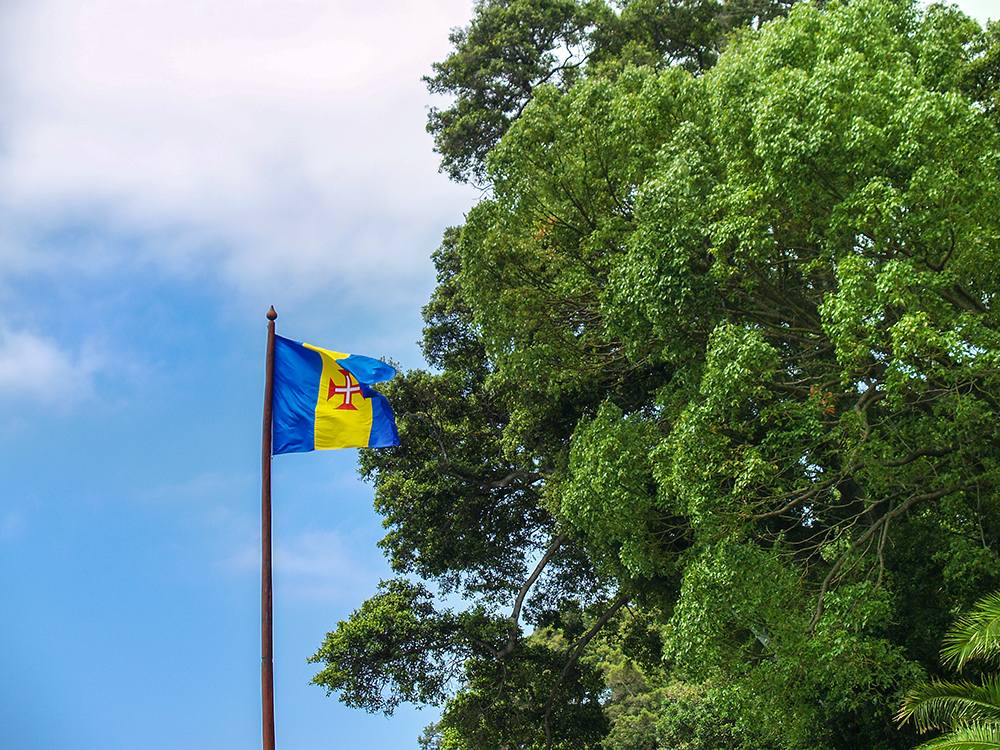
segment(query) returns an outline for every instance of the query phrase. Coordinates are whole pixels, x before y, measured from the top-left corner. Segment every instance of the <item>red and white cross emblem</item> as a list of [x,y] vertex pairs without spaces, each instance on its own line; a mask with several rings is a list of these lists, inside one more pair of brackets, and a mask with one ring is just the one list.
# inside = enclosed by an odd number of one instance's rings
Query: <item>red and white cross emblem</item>
[[343,369],[339,369],[345,378],[345,385],[336,385],[332,378],[330,381],[327,398],[328,401],[336,395],[343,396],[344,400],[342,404],[336,407],[337,409],[356,410],[357,408],[352,403],[353,395],[362,395],[362,390],[359,384],[354,380],[349,372]]

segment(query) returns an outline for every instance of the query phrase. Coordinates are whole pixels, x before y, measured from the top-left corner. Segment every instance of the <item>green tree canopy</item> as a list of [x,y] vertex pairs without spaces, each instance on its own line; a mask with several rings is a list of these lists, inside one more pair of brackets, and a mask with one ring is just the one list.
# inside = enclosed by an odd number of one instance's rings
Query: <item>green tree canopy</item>
[[442,170],[457,181],[487,182],[486,157],[530,102],[538,86],[549,85],[564,91],[581,79],[589,63],[614,69],[629,62],[659,66],[678,64],[695,71],[705,71],[713,65],[731,32],[748,24],[759,24],[784,13],[794,0],[633,0],[621,3],[620,11],[603,0],[477,0],[474,19],[467,28],[453,30],[449,38],[455,49],[443,62],[433,64],[434,74],[424,78],[430,92],[455,97],[448,107],[430,109],[427,128],[434,136]]
[[[913,737],[893,727],[894,705],[915,680],[938,669],[936,646],[951,614],[998,587],[1000,336],[995,306],[1000,242],[1000,147],[991,80],[996,38],[953,8],[887,0],[796,6],[788,15],[755,9],[752,23],[717,46],[718,60],[706,73],[638,34],[614,49],[597,33],[654,7],[638,0],[612,17],[575,7],[536,23],[554,33],[526,58],[541,61],[555,38],[589,49],[589,64],[555,83],[536,76],[511,109],[476,103],[505,120],[474,160],[491,189],[435,254],[440,282],[425,312],[424,350],[433,372],[410,371],[385,390],[399,415],[401,446],[362,454],[362,471],[373,483],[388,533],[382,544],[398,576],[331,634],[315,659],[327,666],[315,680],[351,704],[383,712],[399,701],[445,703],[436,743],[448,747],[595,747],[614,718],[608,742],[652,746],[788,748],[904,748]],[[605,633],[629,633],[630,622],[650,638],[620,638],[628,660],[656,653],[633,704],[601,687],[601,664],[589,661]],[[529,8],[514,3],[479,5],[468,40],[490,14]]]

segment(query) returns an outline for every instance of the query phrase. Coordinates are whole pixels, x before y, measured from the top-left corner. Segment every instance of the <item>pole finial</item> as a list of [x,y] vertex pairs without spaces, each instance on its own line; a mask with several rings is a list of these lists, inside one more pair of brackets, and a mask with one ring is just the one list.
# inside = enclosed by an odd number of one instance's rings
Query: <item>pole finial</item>
[[266,316],[268,320],[273,321],[278,317],[273,305],[272,305],[268,311]]

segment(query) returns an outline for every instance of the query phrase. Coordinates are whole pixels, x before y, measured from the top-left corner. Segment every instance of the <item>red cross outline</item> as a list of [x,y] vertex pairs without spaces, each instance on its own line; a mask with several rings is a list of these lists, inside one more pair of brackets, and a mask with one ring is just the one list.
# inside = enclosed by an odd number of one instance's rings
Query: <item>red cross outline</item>
[[350,373],[343,369],[339,370],[345,377],[345,384],[337,386],[332,378],[330,380],[327,398],[328,401],[336,395],[343,396],[344,402],[335,409],[358,410],[352,403],[353,394],[362,394],[362,388],[354,381]]

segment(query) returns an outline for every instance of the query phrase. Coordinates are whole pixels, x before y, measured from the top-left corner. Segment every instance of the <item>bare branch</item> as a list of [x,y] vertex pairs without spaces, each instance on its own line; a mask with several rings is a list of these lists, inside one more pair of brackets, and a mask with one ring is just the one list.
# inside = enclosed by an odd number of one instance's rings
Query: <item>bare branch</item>
[[810,486],[792,494],[792,499],[779,509],[776,510],[750,516],[750,520],[755,521],[763,520],[782,515],[795,506],[813,497],[839,480],[839,476],[835,478],[819,485]]
[[885,397],[885,393],[879,390],[874,386],[870,386],[861,396],[853,408],[856,413],[861,414],[867,410],[869,406]]

